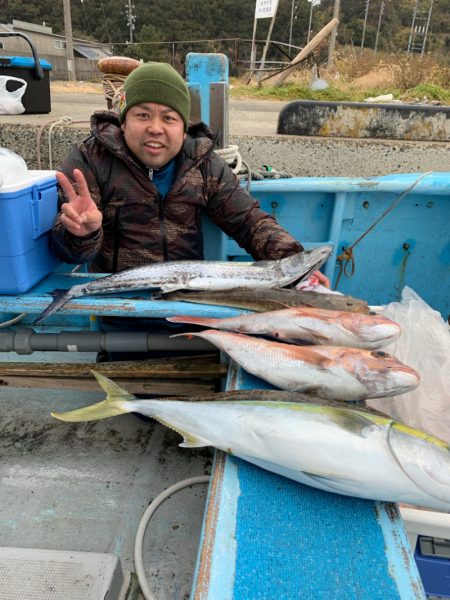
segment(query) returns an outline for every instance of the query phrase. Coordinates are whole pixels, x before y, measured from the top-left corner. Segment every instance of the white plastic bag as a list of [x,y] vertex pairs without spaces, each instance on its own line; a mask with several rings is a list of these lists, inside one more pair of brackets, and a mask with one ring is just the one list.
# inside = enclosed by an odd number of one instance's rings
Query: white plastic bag
[[20,183],[20,181],[26,178],[28,171],[27,165],[24,159],[19,155],[5,148],[0,148],[0,190],[3,185],[14,183]]
[[450,332],[449,327],[440,314],[424,302],[411,288],[404,287],[401,302],[394,302],[383,307],[382,314],[400,324],[402,328],[402,334],[394,343],[382,349],[397,357],[401,361],[419,372],[421,380],[419,386],[411,392],[390,398],[366,401],[369,405],[382,411],[412,427],[422,430],[450,443]]
[[[19,78],[8,76],[0,76],[0,114],[22,114],[25,110],[21,100],[27,86],[27,82],[24,80]],[[8,81],[13,81],[20,82],[22,85],[17,89],[13,91],[8,91],[7,86]]]

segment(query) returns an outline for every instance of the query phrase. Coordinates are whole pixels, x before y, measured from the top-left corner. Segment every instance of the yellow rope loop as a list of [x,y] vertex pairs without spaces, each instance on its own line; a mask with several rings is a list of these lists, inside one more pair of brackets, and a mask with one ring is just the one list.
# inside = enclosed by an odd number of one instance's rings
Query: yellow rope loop
[[344,248],[342,253],[336,259],[339,264],[339,273],[336,282],[335,289],[337,289],[340,279],[343,273],[347,277],[351,277],[355,272],[355,261],[353,251],[353,246],[346,248]]

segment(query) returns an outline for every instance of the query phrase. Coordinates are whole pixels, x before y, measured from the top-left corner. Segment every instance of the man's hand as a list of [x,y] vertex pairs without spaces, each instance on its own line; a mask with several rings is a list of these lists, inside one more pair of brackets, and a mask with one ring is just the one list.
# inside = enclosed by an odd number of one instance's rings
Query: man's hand
[[91,197],[84,174],[78,169],[74,169],[73,174],[74,178],[78,186],[78,194],[75,190],[73,186],[64,174],[59,171],[56,175],[59,183],[63,190],[68,201],[61,206],[62,215],[61,221],[65,228],[72,234],[79,237],[84,237],[100,229],[102,222],[102,214],[98,209]]
[[318,271],[317,271],[313,273],[313,277],[314,276],[318,279],[320,284],[326,286],[324,287],[330,288],[330,282],[328,278],[322,272]]

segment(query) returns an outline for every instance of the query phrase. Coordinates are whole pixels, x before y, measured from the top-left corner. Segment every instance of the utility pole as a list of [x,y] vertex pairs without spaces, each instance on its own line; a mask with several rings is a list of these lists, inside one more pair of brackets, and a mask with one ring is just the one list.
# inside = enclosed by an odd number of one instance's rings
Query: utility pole
[[289,50],[291,53],[292,39],[293,24],[294,16],[294,6],[295,0],[292,0],[291,7],[290,29],[289,38]]
[[365,39],[366,27],[367,23],[370,0],[366,0],[365,14],[364,19],[363,30],[362,34],[361,47],[361,51],[363,50],[364,46]]
[[433,0],[430,0],[430,3],[428,15],[426,26],[423,43],[421,54],[421,57],[423,57],[425,50],[427,39],[430,24],[432,11],[433,5]]
[[130,37],[129,42],[130,44],[134,43],[133,33],[135,28],[135,27],[134,23],[136,18],[134,14],[133,13],[134,6],[131,2],[131,0],[127,0],[126,10],[127,18],[127,24],[129,27],[129,35]]
[[66,55],[67,61],[68,81],[75,81],[76,79],[74,58],[73,41],[72,28],[71,15],[70,4],[70,0],[63,0],[64,17],[64,21],[66,42]]
[[[337,31],[338,23],[336,25],[332,32],[331,32],[329,48],[328,60],[327,64],[328,68],[332,67],[334,58],[335,47]],[[333,17],[334,18],[339,20],[340,6],[340,0],[335,0],[334,6]]]
[[261,60],[258,73],[257,74],[257,82],[259,83],[261,77],[263,73],[267,53],[270,42],[271,37],[276,16],[276,11],[272,17],[269,29]]
[[310,39],[312,22],[312,18],[314,2],[313,0],[310,0],[310,11],[308,29],[307,40],[307,44],[309,43]]
[[384,12],[384,7],[385,5],[383,0],[382,1],[380,7],[379,17],[377,30],[375,44],[374,53],[376,54],[377,52],[379,36],[381,26],[382,16]]

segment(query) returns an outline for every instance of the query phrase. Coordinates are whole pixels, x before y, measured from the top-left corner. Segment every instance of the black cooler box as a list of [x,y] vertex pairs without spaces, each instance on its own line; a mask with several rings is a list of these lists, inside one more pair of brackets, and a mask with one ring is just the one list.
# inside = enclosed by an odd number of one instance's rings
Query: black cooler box
[[[24,114],[50,113],[51,109],[49,75],[52,65],[46,61],[41,59],[39,62],[42,68],[44,75],[42,79],[37,79],[34,59],[30,57],[22,57],[15,56],[11,57],[0,57],[0,75],[15,77],[24,80],[27,84],[25,92],[22,98],[22,103],[25,109]],[[7,83],[7,90],[13,91],[22,85],[18,82],[12,81]]]
[[[50,87],[49,75],[52,65],[46,61],[38,58],[34,45],[28,37],[21,33],[1,32],[0,38],[15,35],[24,38],[30,45],[33,57],[11,56],[0,56],[0,75],[19,78],[25,81],[27,85],[25,92],[22,98],[22,103],[25,109],[24,113],[32,114],[47,113],[51,112]],[[7,83],[7,90],[13,91],[21,86],[20,82],[11,81]]]

